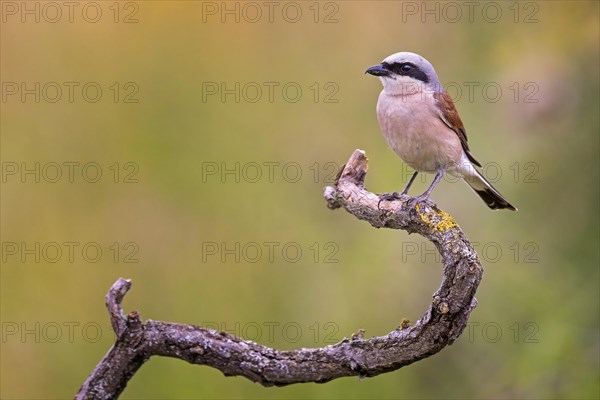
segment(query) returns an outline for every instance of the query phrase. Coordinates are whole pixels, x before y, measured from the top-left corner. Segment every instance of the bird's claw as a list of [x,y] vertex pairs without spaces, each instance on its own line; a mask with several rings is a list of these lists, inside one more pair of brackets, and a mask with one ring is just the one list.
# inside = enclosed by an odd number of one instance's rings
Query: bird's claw
[[394,192],[392,193],[384,193],[379,196],[378,209],[380,209],[381,202],[388,201],[392,201],[401,199],[405,196],[409,197],[406,203],[408,205],[408,209],[414,209],[417,203],[428,200],[430,195],[424,194],[413,197],[408,196],[403,191],[402,193]]
[[425,201],[429,199],[429,196],[424,195],[420,195],[418,196],[412,197],[408,200],[407,204],[409,209],[413,209],[415,208],[417,203],[420,202]]
[[391,201],[401,199],[401,194],[397,193],[398,192],[395,192],[391,193],[384,193],[379,196],[378,209],[380,209],[380,204],[384,201]]

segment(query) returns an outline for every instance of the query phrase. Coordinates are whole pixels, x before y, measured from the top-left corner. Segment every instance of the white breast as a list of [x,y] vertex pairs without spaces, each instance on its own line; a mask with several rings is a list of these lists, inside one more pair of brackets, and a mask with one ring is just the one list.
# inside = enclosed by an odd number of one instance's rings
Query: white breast
[[410,95],[391,95],[382,90],[377,105],[377,115],[381,131],[390,147],[412,168],[417,171],[434,173],[441,167],[447,167],[454,163],[459,163],[462,157],[462,148],[457,134],[445,125],[439,117],[435,108],[435,100],[432,93],[420,92]]

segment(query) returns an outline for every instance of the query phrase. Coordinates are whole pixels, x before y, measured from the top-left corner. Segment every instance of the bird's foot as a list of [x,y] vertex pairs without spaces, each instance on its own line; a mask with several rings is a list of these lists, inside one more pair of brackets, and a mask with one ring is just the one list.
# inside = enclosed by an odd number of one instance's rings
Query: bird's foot
[[401,198],[402,195],[396,192],[392,192],[394,193],[384,193],[379,196],[378,209],[380,209],[380,204],[385,201],[390,201],[402,199]]
[[418,196],[412,197],[410,198],[407,203],[409,209],[413,209],[415,208],[417,203],[428,200],[429,199],[429,195],[423,194]]

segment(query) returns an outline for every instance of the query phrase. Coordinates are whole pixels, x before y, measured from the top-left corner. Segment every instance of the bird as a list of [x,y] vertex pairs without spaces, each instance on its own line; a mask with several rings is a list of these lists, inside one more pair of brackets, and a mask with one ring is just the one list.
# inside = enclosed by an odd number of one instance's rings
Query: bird
[[427,190],[419,196],[412,198],[411,203],[428,199],[432,191],[446,173],[464,180],[492,210],[500,209],[517,210],[511,203],[494,188],[476,168],[482,166],[471,153],[467,139],[467,134],[458,112],[451,98],[443,88],[431,63],[418,54],[409,52],[399,52],[389,56],[380,63],[367,69],[365,73],[378,77],[383,85],[376,107],[377,117],[380,129],[389,146],[414,172],[408,183],[402,192],[385,193],[380,197],[380,201],[399,199],[407,193],[419,172],[435,174],[435,178]]

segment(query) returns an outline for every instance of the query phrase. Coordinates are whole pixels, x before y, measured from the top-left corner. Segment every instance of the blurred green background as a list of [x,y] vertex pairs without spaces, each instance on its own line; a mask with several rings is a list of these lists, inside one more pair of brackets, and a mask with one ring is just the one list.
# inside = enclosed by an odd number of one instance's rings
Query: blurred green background
[[[1,270],[1,397],[19,399],[71,398],[114,341],[104,304],[104,294],[119,276],[133,279],[133,287],[123,303],[126,310],[138,309],[144,318],[195,324],[228,331],[282,349],[324,346],[364,328],[368,337],[393,331],[404,316],[415,322],[427,308],[442,274],[432,245],[402,231],[377,230],[342,211],[328,211],[321,191],[355,148],[365,149],[370,160],[367,188],[378,193],[402,189],[410,172],[386,145],[378,129],[374,107],[382,85],[364,70],[395,51],[415,51],[432,62],[462,116],[474,155],[485,164],[484,172],[520,212],[492,212],[462,183],[442,182],[431,197],[455,217],[480,254],[486,273],[477,294],[479,303],[461,340],[436,355],[398,371],[368,379],[346,378],[327,383],[266,389],[243,378],[224,378],[219,371],[172,359],[152,358],[131,380],[122,398],[148,399],[301,398],[585,399],[599,397],[599,187],[599,2],[591,1],[460,3],[369,1],[244,3],[158,1],[77,3],[71,9],[61,3],[3,1],[1,36],[2,265]],[[420,193],[432,179],[417,182],[411,193]]]

